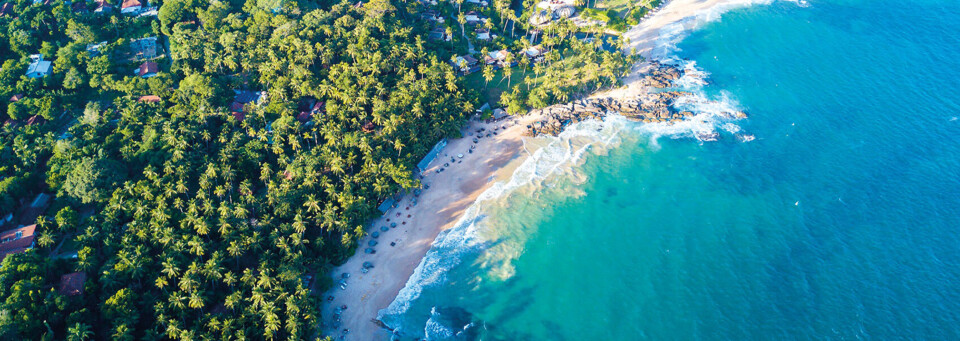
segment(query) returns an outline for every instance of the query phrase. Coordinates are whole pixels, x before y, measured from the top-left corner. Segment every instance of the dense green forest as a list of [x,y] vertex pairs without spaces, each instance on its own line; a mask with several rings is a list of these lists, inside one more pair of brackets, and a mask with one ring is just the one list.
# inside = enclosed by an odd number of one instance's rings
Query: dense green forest
[[[22,211],[37,193],[50,193],[56,198],[37,220],[36,249],[4,257],[0,274],[0,339],[90,340],[318,339],[318,292],[329,286],[325,271],[353,253],[366,221],[377,214],[376,205],[396,192],[420,186],[411,169],[439,139],[459,136],[461,128],[480,103],[477,90],[467,86],[448,61],[456,51],[446,42],[431,42],[422,38],[431,27],[417,16],[418,4],[386,0],[362,2],[167,0],[152,14],[130,15],[92,3],[22,0],[6,2],[0,14],[0,120],[0,213]],[[571,95],[615,84],[634,59],[573,38],[570,27],[548,30],[543,43],[550,51],[542,65],[525,62],[517,68],[537,71],[529,81],[516,85],[503,102],[517,111],[569,99]],[[65,295],[56,289],[62,274],[85,273],[83,295]],[[50,75],[28,78],[34,53],[51,62]],[[155,46],[142,47],[148,37],[157,37]],[[253,93],[258,100],[240,100]]]

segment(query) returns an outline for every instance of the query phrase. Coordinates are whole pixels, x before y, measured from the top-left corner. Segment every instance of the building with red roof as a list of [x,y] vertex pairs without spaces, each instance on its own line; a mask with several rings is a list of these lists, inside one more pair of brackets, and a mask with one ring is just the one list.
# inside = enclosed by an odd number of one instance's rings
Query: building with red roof
[[266,91],[234,90],[235,95],[234,100],[230,105],[229,110],[238,121],[243,121],[247,112],[246,109],[247,104],[258,106],[264,103],[266,98]]
[[100,13],[109,12],[113,10],[113,6],[110,4],[108,0],[95,0],[96,4],[97,2],[97,8],[93,11],[96,13]]
[[82,295],[84,291],[84,284],[87,278],[86,274],[82,272],[73,272],[75,273],[66,274],[61,276],[59,291],[62,295],[71,296]]
[[297,116],[297,120],[303,123],[309,122],[314,115],[324,112],[325,102],[312,98],[307,97],[301,100],[298,106],[299,113]]
[[35,247],[35,234],[36,224],[25,226],[1,232],[0,233],[0,260],[4,259],[7,255],[24,252]]
[[148,78],[156,76],[159,71],[157,63],[152,61],[148,61],[141,64],[136,71],[137,75],[143,78]]
[[135,14],[139,13],[143,5],[140,0],[123,0],[121,7],[121,14]]
[[161,101],[161,97],[154,95],[147,95],[139,97],[138,102],[156,103]]

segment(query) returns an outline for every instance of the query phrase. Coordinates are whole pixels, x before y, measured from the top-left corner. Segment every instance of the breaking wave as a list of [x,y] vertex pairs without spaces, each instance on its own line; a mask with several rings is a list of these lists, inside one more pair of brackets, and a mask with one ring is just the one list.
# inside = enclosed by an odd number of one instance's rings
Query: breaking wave
[[[409,335],[413,331],[404,330],[403,315],[409,311],[413,302],[428,288],[445,283],[449,271],[466,259],[474,257],[487,249],[496,238],[485,234],[484,230],[486,217],[483,213],[488,204],[524,186],[537,186],[552,176],[577,164],[592,147],[607,147],[619,141],[619,133],[629,123],[621,117],[616,117],[605,122],[597,121],[587,121],[572,125],[566,129],[558,137],[543,137],[536,140],[546,141],[547,145],[534,150],[530,156],[516,169],[508,181],[495,183],[481,194],[474,204],[470,206],[452,228],[440,233],[430,249],[393,302],[385,309],[380,311],[378,318],[393,329],[397,335]],[[434,323],[425,326],[425,335],[445,335],[438,328],[439,326]],[[432,310],[430,320],[436,320],[433,315],[440,314]]]
[[[741,111],[739,104],[728,91],[709,96],[705,90],[709,74],[696,66],[696,62],[677,58],[677,44],[692,30],[698,28],[700,24],[718,20],[721,14],[732,9],[760,4],[769,4],[773,0],[742,0],[723,3],[691,16],[683,22],[668,26],[661,30],[653,56],[662,63],[675,65],[685,70],[684,76],[674,82],[676,88],[690,93],[677,99],[674,103],[675,109],[695,113],[692,117],[676,123],[641,123],[630,121],[620,115],[609,115],[604,121],[588,120],[571,125],[556,137],[541,137],[533,140],[543,142],[545,146],[527,150],[529,157],[518,167],[507,181],[495,183],[480,195],[451,229],[441,232],[394,301],[378,313],[378,318],[394,330],[395,338],[423,337],[427,340],[463,340],[463,332],[476,325],[477,321],[461,321],[450,325],[446,312],[431,304],[429,313],[421,312],[415,316],[407,316],[416,301],[427,289],[447,283],[449,271],[466,261],[476,259],[499,240],[487,223],[489,217],[484,214],[491,204],[522,187],[539,188],[554,175],[570,172],[588,151],[614,147],[621,141],[620,136],[626,131],[650,136],[650,144],[654,149],[658,148],[657,140],[663,137],[675,139],[695,137],[697,133],[722,131],[731,134],[741,133],[742,128],[734,123],[733,113]],[[496,256],[493,266],[485,266],[495,278],[503,280],[514,275],[510,261],[522,252],[504,252]],[[503,248],[522,248],[524,240],[518,240]]]
[[[651,52],[651,56],[655,59],[666,59],[675,55],[678,50],[677,45],[681,41],[691,32],[710,22],[718,21],[725,12],[735,9],[757,5],[771,4],[774,0],[731,0],[717,3],[713,6],[697,12],[678,21],[663,27],[658,33],[655,46]],[[805,4],[805,0],[792,0],[800,4]]]

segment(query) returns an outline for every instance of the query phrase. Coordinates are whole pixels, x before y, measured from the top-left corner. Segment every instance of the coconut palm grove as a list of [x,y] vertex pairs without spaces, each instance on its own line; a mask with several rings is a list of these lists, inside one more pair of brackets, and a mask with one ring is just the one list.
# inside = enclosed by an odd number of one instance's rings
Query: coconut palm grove
[[129,0],[121,1],[10,0],[0,5],[0,203],[2,230],[0,281],[0,340],[276,340],[325,339],[319,329],[321,293],[334,285],[327,271],[354,253],[367,221],[380,215],[377,206],[396,193],[421,187],[414,167],[441,139],[459,136],[463,124],[473,118],[489,118],[491,106],[515,114],[582,96],[599,88],[616,85],[637,59],[619,52],[624,43],[602,26],[576,25],[564,18],[531,25],[533,1],[458,2],[290,0]]

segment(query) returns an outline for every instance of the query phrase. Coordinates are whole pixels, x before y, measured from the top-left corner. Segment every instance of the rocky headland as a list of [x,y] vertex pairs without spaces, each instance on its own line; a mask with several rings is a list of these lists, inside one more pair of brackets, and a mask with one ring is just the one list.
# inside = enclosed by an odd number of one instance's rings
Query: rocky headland
[[[678,99],[692,94],[684,91],[668,90],[675,85],[675,81],[685,75],[685,71],[671,65],[652,62],[650,69],[641,77],[641,84],[649,90],[627,99],[609,97],[581,99],[569,103],[550,106],[542,109],[534,109],[529,113],[538,116],[542,115],[542,119],[527,125],[526,136],[535,136],[543,134],[556,136],[568,125],[588,119],[601,119],[609,114],[617,114],[636,121],[668,123],[681,121],[696,115],[692,112],[678,110],[674,104]],[[722,113],[732,118],[746,118],[746,113],[738,112]]]

